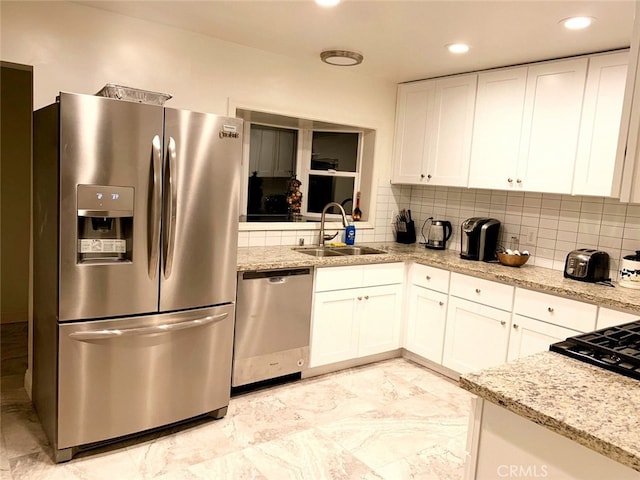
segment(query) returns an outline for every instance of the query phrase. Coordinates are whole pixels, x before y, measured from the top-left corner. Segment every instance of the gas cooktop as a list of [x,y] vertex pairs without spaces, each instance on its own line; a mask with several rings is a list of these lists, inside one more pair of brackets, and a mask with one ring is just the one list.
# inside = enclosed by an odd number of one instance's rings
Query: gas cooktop
[[602,329],[568,338],[564,341],[552,344],[550,350],[603,368],[618,373],[640,380],[640,320],[629,323]]

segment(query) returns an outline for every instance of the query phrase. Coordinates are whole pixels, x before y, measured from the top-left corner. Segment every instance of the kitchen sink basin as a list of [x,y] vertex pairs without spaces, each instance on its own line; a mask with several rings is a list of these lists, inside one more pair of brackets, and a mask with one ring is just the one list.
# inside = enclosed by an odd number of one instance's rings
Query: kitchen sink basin
[[317,257],[327,257],[342,256],[342,254],[334,251],[331,249],[318,247],[316,248],[294,248],[293,250],[298,252]]
[[294,251],[317,257],[331,257],[340,256],[359,255],[382,254],[387,252],[369,247],[359,247],[353,246],[351,247],[311,247],[293,248]]
[[387,253],[384,251],[369,247],[360,247],[354,246],[352,247],[341,247],[333,248],[333,252],[334,251],[338,252],[343,255],[361,255],[380,254]]

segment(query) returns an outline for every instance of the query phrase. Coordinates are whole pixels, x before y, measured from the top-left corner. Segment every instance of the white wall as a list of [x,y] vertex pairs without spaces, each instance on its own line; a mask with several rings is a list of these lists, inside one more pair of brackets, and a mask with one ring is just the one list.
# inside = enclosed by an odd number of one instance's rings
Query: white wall
[[173,95],[167,106],[226,115],[229,103],[300,117],[376,129],[375,177],[388,176],[391,155],[396,88],[395,84],[357,74],[357,68],[338,68],[321,63],[318,56],[303,62],[179,29],[143,21],[68,2],[13,2],[1,1],[0,5],[1,25],[1,60],[34,65],[34,105],[36,109],[52,103],[59,91],[94,94],[107,83],[115,83],[138,88],[169,93]]

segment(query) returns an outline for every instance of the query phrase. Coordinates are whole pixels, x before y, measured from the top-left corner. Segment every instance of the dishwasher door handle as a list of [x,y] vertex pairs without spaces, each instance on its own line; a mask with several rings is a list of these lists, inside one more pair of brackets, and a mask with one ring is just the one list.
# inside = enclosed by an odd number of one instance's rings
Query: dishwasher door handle
[[282,284],[286,283],[287,280],[286,277],[270,277],[267,281],[271,284]]

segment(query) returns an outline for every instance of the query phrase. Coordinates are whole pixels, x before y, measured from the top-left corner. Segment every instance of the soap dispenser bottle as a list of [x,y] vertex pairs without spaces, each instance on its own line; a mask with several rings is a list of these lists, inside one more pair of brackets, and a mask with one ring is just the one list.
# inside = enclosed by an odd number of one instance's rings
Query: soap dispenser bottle
[[348,245],[354,245],[355,241],[356,230],[354,225],[348,225],[345,229],[345,243]]

